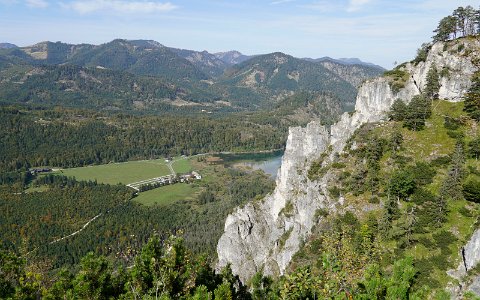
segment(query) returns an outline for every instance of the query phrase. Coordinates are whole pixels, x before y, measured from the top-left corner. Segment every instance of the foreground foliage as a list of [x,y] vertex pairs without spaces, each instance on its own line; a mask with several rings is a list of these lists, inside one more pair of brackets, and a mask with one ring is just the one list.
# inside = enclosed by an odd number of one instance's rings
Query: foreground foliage
[[[155,235],[144,246],[135,259],[133,264],[127,268],[121,267],[114,267],[109,259],[89,253],[85,256],[74,270],[63,269],[52,275],[41,274],[23,258],[10,252],[0,251],[0,297],[6,299],[198,299],[322,299],[409,299],[411,283],[416,273],[411,257],[398,261],[391,272],[385,272],[376,264],[369,265],[368,270],[360,281],[351,283],[358,286],[352,289],[341,280],[345,275],[339,263],[324,255],[322,270],[324,275],[316,275],[308,268],[303,268],[277,280],[273,280],[258,273],[251,281],[251,287],[245,286],[232,272],[229,265],[219,272],[214,271],[205,256],[193,256],[185,246],[181,238],[172,236],[162,241]],[[332,280],[331,275],[338,275],[338,280]]]

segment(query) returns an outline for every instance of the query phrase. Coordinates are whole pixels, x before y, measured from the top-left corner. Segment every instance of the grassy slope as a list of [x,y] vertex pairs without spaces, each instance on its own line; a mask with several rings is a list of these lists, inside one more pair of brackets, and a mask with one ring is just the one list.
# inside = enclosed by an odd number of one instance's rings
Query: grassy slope
[[[421,131],[411,131],[405,128],[400,129],[404,138],[402,154],[408,158],[411,162],[428,161],[437,157],[449,155],[453,152],[455,146],[456,140],[447,134],[448,130],[444,126],[445,116],[456,118],[463,118],[467,119],[466,115],[463,111],[463,103],[452,103],[444,101],[435,101],[432,106],[432,116],[426,123],[425,129]],[[478,206],[463,200],[458,201],[449,201],[447,220],[442,227],[438,229],[431,234],[416,234],[416,239],[424,237],[432,240],[432,235],[443,230],[450,231],[457,237],[457,241],[453,242],[450,246],[452,253],[448,262],[455,267],[460,263],[459,259],[459,250],[466,242],[474,230],[475,218],[466,217],[459,213],[459,210],[464,207],[475,207],[478,214]],[[406,250],[405,255],[410,255],[417,259],[427,259],[439,253],[439,249],[430,249],[419,243],[414,247]],[[433,183],[425,187],[436,194],[438,194],[441,185],[447,173],[448,166],[438,170],[438,172],[434,179]],[[469,121],[458,130],[465,133],[465,142],[467,143],[480,133]],[[436,269],[432,269],[430,277],[444,286],[450,281],[450,277],[443,271]],[[381,135],[389,135],[393,126],[399,128],[400,124],[391,122],[387,126],[377,128],[377,133]],[[389,177],[389,166],[387,160],[383,160],[381,167],[385,179]],[[467,159],[467,164],[476,163],[471,159]]]

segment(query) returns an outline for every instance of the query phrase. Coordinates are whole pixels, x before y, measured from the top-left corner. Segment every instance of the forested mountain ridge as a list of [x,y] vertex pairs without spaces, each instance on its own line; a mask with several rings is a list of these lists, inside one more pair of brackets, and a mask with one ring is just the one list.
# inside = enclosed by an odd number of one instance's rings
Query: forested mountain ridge
[[0,97],[10,102],[50,105],[60,105],[68,107],[93,108],[115,110],[141,110],[147,108],[153,111],[159,109],[178,97],[189,99],[189,95],[174,85],[167,83],[159,78],[149,77],[139,77],[129,73],[97,68],[88,68],[70,65],[52,66],[38,66],[25,65],[12,67],[15,69],[0,75],[1,80],[0,85]]
[[[226,71],[225,76],[220,79],[220,84],[228,86],[235,86],[250,90],[257,94],[261,94],[275,96],[289,95],[302,90],[320,92],[329,92],[339,98],[342,103],[353,102],[356,92],[355,87],[336,73],[319,64],[308,62],[279,52],[275,53],[257,56],[239,64]],[[366,77],[359,76],[361,81]]]
[[221,76],[223,73],[231,64],[226,62],[218,57],[214,54],[210,54],[209,52],[205,51],[200,52],[196,51],[183,49],[168,48],[173,52],[189,61],[197,67],[203,72],[208,75],[214,78]]
[[[149,40],[126,40],[118,39],[101,45],[80,44],[76,45],[57,42],[43,42],[27,47],[0,49],[0,76],[3,89],[0,95],[1,100],[11,102],[21,102],[93,108],[144,111],[169,111],[168,106],[178,107],[196,111],[208,109],[221,111],[256,110],[272,106],[279,100],[301,90],[308,92],[327,92],[337,98],[348,98],[353,101],[356,86],[350,84],[380,74],[380,71],[372,72],[366,67],[335,67],[336,72],[328,72],[320,65],[309,65],[310,73],[316,74],[320,87],[313,83],[304,83],[304,77],[298,86],[293,88],[287,87],[288,93],[279,93],[279,86],[274,84],[265,85],[261,91],[232,83],[224,78],[223,74],[229,70],[235,62],[245,61],[250,58],[237,52],[211,54],[205,51],[201,52],[167,47],[155,41]],[[351,78],[341,89],[334,86],[341,80],[337,76]],[[122,78],[130,78],[113,84],[108,74],[115,74]],[[96,75],[79,77],[80,69],[70,68],[65,65],[84,68],[80,72]],[[76,75],[65,76],[65,70],[79,70]],[[20,99],[13,96],[12,91],[19,91]],[[74,81],[75,88],[71,88],[68,82]],[[96,84],[92,84],[90,78],[95,78]],[[366,68],[363,72],[358,69]],[[274,63],[268,60],[267,64]]]
[[9,43],[0,43],[0,49],[16,48],[17,46],[13,44]]

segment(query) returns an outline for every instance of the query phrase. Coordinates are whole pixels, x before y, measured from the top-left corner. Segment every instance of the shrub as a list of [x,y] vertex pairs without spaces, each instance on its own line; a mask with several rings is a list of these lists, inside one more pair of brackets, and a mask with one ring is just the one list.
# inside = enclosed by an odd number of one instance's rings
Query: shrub
[[473,217],[473,215],[471,211],[467,208],[465,207],[461,207],[458,211],[460,214],[466,217]]
[[428,201],[435,201],[435,195],[429,191],[422,188],[419,188],[414,192],[410,198],[412,202],[418,205],[420,205]]
[[346,166],[346,164],[339,162],[335,162],[331,164],[332,168],[339,169],[345,168]]
[[335,186],[328,188],[329,194],[329,196],[332,198],[336,199],[340,196],[341,192],[341,189],[336,186]]
[[465,183],[463,185],[463,195],[466,200],[471,202],[480,203],[480,181],[477,179],[470,179]]
[[446,129],[453,130],[457,130],[461,125],[461,121],[455,118],[449,117],[450,116],[445,116],[444,119],[444,126]]
[[388,189],[391,195],[396,197],[400,199],[406,200],[406,198],[414,192],[416,186],[414,179],[414,174],[407,169],[403,170],[399,170],[395,172],[389,182]]
[[431,166],[436,167],[441,167],[449,165],[451,163],[451,159],[450,156],[440,156],[431,161]]
[[388,77],[390,87],[393,93],[397,93],[403,88],[404,88],[410,76],[411,75],[407,72],[397,67],[397,68],[390,71],[385,71],[384,76]]

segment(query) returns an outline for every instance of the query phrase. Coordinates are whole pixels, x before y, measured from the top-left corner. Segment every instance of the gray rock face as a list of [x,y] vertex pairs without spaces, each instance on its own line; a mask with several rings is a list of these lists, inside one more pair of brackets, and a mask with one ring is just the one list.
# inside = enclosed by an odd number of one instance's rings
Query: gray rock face
[[307,236],[314,224],[314,216],[316,209],[328,206],[326,198],[318,193],[320,187],[318,183],[303,180],[305,169],[318,154],[323,152],[329,144],[329,135],[325,127],[316,122],[311,122],[304,128],[296,127],[290,129],[286,148],[276,182],[277,186],[273,193],[258,203],[250,203],[228,216],[225,225],[225,232],[220,239],[217,246],[219,261],[218,266],[222,267],[230,262],[234,273],[238,274],[243,281],[247,280],[262,268],[265,274],[282,274],[293,256],[299,250],[299,240]]
[[475,267],[480,261],[480,229],[477,229],[474,233],[469,241],[464,247],[465,263],[467,270],[469,270]]
[[463,252],[460,253],[460,258],[462,258],[459,263],[457,268],[454,270],[449,270],[447,273],[452,277],[460,281],[461,284],[455,286],[453,284],[449,290],[452,297],[456,299],[461,298],[464,292],[471,291],[480,297],[480,275],[473,276],[473,277],[465,281],[465,275],[467,275],[467,272],[476,266],[480,263],[480,227],[472,235],[470,239],[463,248]]
[[[330,173],[315,181],[310,181],[307,177],[307,171],[313,161],[329,148],[331,156],[342,151],[347,141],[362,124],[369,122],[380,122],[386,119],[386,114],[397,97],[408,102],[426,86],[426,74],[434,62],[438,70],[449,69],[449,75],[441,78],[440,98],[458,102],[471,84],[470,79],[475,69],[469,58],[461,53],[445,53],[443,43],[436,43],[432,48],[425,62],[415,65],[408,63],[405,68],[411,75],[401,90],[395,94],[391,89],[387,78],[379,78],[363,83],[358,92],[354,113],[344,113],[340,121],[331,127],[331,134],[317,122],[312,122],[305,128],[294,127],[290,129],[285,152],[274,192],[259,202],[252,202],[228,216],[225,225],[225,231],[217,244],[218,268],[230,263],[234,273],[238,274],[244,282],[261,269],[264,274],[276,275],[284,273],[292,257],[298,250],[302,241],[310,234],[313,226],[319,221],[315,213],[319,208],[335,211],[341,208],[340,200],[330,199],[327,192],[329,183],[334,179]],[[480,232],[478,239],[472,247],[472,261],[480,259]],[[477,41],[464,41],[471,44],[464,48],[480,49]]]
[[[470,79],[477,68],[472,64],[471,58],[479,55],[480,41],[477,39],[463,39],[453,46],[445,46],[445,43],[435,43],[432,47],[425,62],[420,62],[416,67],[412,64],[407,64],[407,68],[412,75],[411,80],[414,80],[422,91],[426,85],[426,79],[428,71],[432,65],[435,65],[440,73],[444,73],[440,81],[441,86],[439,92],[439,98],[448,100],[454,102],[460,101],[472,83]],[[457,51],[459,44],[464,44],[464,50],[459,52]],[[472,51],[468,54],[466,51]]]

